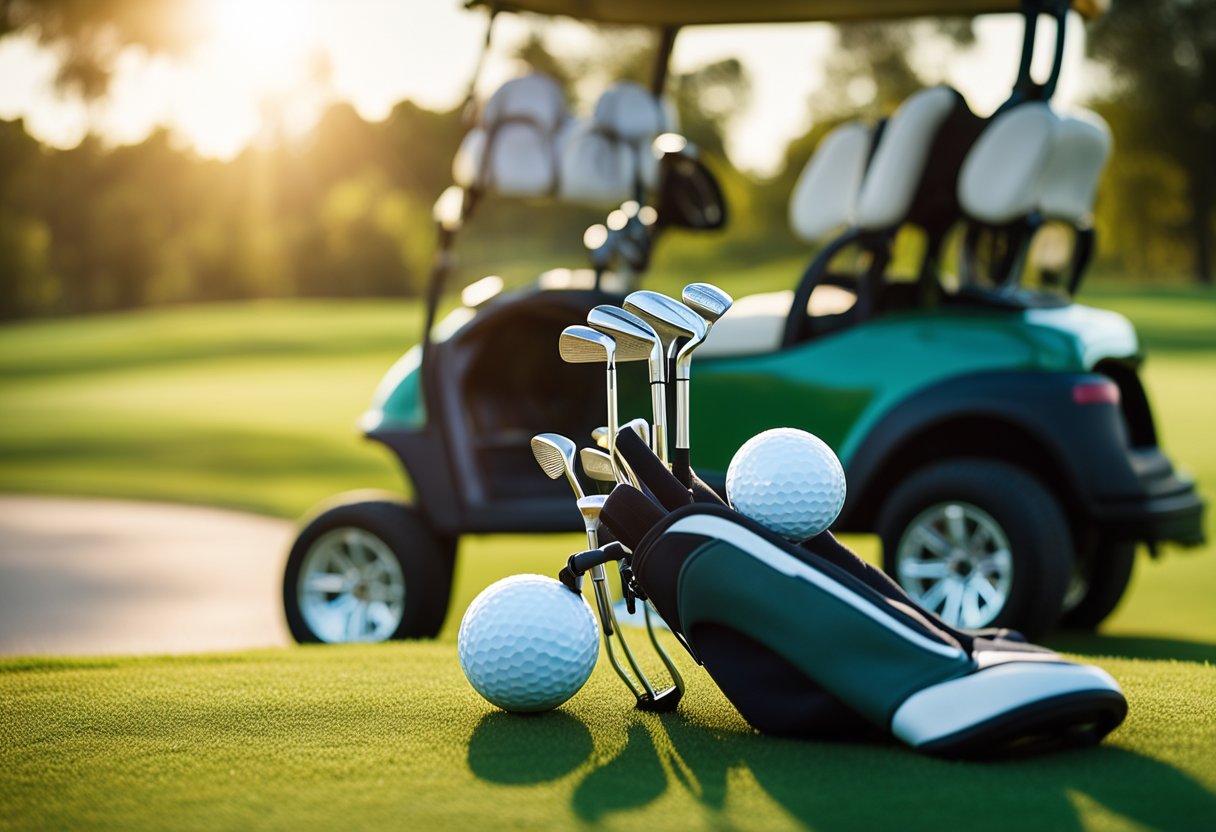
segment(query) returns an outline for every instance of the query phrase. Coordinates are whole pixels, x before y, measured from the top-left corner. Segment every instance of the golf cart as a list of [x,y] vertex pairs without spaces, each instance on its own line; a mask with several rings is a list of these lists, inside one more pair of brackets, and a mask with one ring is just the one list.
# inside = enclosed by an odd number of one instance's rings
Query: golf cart
[[[1026,23],[1019,76],[1007,102],[988,118],[974,115],[958,92],[942,86],[920,91],[881,124],[846,123],[823,139],[798,181],[790,203],[791,226],[814,255],[788,291],[739,298],[699,350],[691,392],[693,464],[700,477],[721,491],[732,454],[748,437],[767,428],[792,425],[816,433],[836,450],[848,476],[848,500],[833,530],[879,534],[886,571],[921,605],[959,627],[1012,626],[1034,637],[1058,624],[1092,629],[1114,609],[1128,584],[1138,543],[1201,544],[1203,502],[1159,447],[1147,396],[1137,374],[1142,356],[1134,329],[1123,316],[1073,303],[1095,245],[1089,214],[1111,137],[1094,114],[1061,115],[1049,106],[1059,73],[1070,7],[1088,18],[1103,10],[1100,0],[769,0],[750,3],[526,0],[472,3],[492,12],[525,11],[657,28],[660,44],[651,90],[623,82],[604,92],[590,118],[570,118],[559,86],[541,74],[510,80],[480,107],[455,159],[453,184],[435,204],[441,248],[428,290],[425,337],[387,373],[361,423],[363,432],[395,453],[413,484],[414,502],[358,494],[339,497],[308,519],[290,552],[284,583],[286,619],[296,640],[332,642],[434,636],[447,614],[457,539],[462,533],[578,531],[583,524],[563,485],[549,480],[532,462],[528,439],[547,430],[585,438],[601,421],[606,398],[597,375],[558,358],[560,332],[600,304],[619,305],[644,273],[652,246],[668,228],[720,228],[728,212],[712,174],[680,136],[662,99],[669,57],[680,27],[701,24],[859,19],[1020,11]],[[526,288],[504,292],[493,277],[469,285],[457,310],[436,321],[457,237],[485,199],[540,198],[615,206],[605,225],[588,230],[591,268],[548,271]],[[914,279],[896,279],[890,266],[896,234],[918,228],[925,243]],[[1044,17],[1056,21],[1052,68],[1044,80],[1031,77],[1037,27]],[[644,374],[621,371],[622,410],[645,413],[649,399]]]

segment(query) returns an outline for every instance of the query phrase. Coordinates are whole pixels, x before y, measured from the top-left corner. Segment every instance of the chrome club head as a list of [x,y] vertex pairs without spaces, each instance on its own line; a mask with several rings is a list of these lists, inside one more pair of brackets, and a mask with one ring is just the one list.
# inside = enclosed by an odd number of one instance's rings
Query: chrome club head
[[613,337],[590,327],[581,325],[567,326],[562,332],[559,341],[559,352],[563,360],[572,363],[605,363],[606,371],[606,389],[608,444],[608,452],[615,465],[616,455],[615,449],[616,435],[618,428],[616,370],[617,343]]
[[624,305],[626,309],[646,321],[662,339],[669,357],[675,357],[677,344],[681,339],[703,340],[706,330],[706,324],[702,318],[682,303],[659,293],[647,290],[641,290],[632,293],[625,298]]
[[553,433],[545,433],[534,436],[531,441],[532,452],[538,464],[549,478],[555,480],[564,474],[577,498],[581,499],[584,495],[582,488],[575,475],[574,462],[576,447],[573,441],[562,435]]
[[615,365],[616,344],[613,338],[587,326],[579,325],[567,326],[562,332],[559,341],[559,353],[562,359],[568,363],[601,363],[606,362]]
[[652,360],[656,351],[661,358],[663,343],[652,327],[639,317],[622,308],[608,305],[595,306],[587,315],[587,325],[611,337],[616,341],[617,361],[629,361]]
[[608,446],[608,430],[607,426],[599,426],[592,430],[591,437],[598,447],[606,450]]
[[616,482],[616,476],[611,459],[607,453],[597,448],[584,448],[579,451],[579,456],[583,471],[587,478],[596,482]]
[[692,283],[685,287],[682,294],[682,299],[685,305],[702,317],[705,321],[709,330],[733,305],[733,298],[724,291],[717,287],[706,283]]

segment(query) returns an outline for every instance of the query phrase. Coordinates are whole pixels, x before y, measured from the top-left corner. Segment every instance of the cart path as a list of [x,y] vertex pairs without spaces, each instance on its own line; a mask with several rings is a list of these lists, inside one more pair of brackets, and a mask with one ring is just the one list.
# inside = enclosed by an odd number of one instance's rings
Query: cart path
[[183,653],[290,644],[281,609],[281,579],[293,528],[287,521],[207,508],[94,499],[0,496],[0,655],[78,655]]

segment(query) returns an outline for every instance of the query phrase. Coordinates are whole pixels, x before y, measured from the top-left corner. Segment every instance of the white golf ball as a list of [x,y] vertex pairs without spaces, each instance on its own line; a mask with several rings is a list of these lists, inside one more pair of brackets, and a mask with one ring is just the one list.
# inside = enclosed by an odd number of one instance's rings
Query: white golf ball
[[458,635],[458,654],[462,670],[473,688],[491,703],[507,711],[528,712],[551,710],[572,697],[588,679],[598,658],[598,626],[588,602],[556,580],[545,576],[524,574],[508,577],[487,587],[474,599],[463,617]]
[[793,428],[778,428],[765,431],[751,438],[734,455],[727,471],[726,488],[729,502],[734,509],[788,540],[799,542],[819,534],[834,522],[844,503],[846,492],[845,475],[840,461],[829,446],[813,434]]

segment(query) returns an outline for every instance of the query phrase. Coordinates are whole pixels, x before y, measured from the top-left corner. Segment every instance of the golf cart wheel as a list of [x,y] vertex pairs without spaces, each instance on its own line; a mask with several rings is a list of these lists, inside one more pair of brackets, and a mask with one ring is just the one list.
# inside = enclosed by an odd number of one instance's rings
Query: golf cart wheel
[[1127,540],[1096,546],[1092,551],[1079,558],[1065,597],[1061,626],[1076,630],[1093,630],[1112,613],[1121,600],[1130,581],[1135,562],[1136,544]]
[[1050,492],[1028,473],[1002,462],[959,458],[919,470],[894,489],[879,515],[878,530],[883,543],[885,570],[922,606],[957,628],[1012,627],[1034,640],[1048,631],[1059,621],[1073,566],[1073,541],[1066,519]]
[[313,516],[297,537],[288,556],[283,589],[284,608],[291,635],[300,643],[378,642],[392,639],[432,637],[437,634],[447,613],[456,541],[437,536],[410,505],[380,495],[369,500],[366,494],[348,497]]

